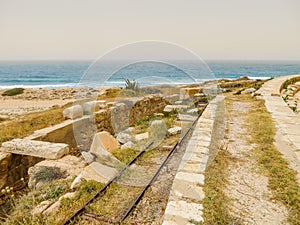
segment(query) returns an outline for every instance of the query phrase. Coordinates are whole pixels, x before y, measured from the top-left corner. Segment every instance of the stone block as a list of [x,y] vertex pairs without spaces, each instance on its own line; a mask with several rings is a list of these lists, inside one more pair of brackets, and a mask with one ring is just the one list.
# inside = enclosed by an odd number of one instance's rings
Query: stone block
[[0,147],[0,152],[13,153],[15,154],[26,155],[42,158],[49,159],[58,159],[65,155],[69,153],[69,148],[67,144],[59,143],[54,143],[39,141],[24,139],[13,139],[13,140],[6,142],[3,143],[1,149]]
[[178,126],[174,126],[174,127],[168,129],[168,133],[169,135],[173,135],[180,134],[182,130],[182,128]]
[[147,140],[149,137],[149,133],[147,132],[139,134],[138,133],[135,137],[135,141],[139,142],[145,140]]
[[192,220],[196,222],[202,222],[203,220],[202,216],[203,214],[202,209],[203,211],[203,207],[201,204],[193,203],[189,203],[185,201],[181,200],[181,201],[169,201],[165,212],[165,220],[169,221],[173,221],[177,223],[179,225],[185,225],[189,223]]
[[64,118],[69,119],[74,119],[79,118],[83,116],[83,110],[81,106],[79,105],[74,105],[74,106],[67,108],[63,111],[63,114]]
[[94,162],[84,168],[80,175],[82,179],[90,180],[94,180],[101,183],[105,183],[112,179],[113,177],[117,175],[118,172],[117,169],[101,164],[101,163]]

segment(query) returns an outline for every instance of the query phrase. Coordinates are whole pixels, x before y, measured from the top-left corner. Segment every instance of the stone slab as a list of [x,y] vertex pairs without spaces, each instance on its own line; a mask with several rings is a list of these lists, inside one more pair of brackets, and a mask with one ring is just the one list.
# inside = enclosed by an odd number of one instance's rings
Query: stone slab
[[2,143],[2,147],[0,148],[0,152],[13,153],[15,154],[26,155],[42,158],[49,159],[58,159],[65,155],[69,153],[69,148],[67,144],[59,143],[54,143],[39,141],[24,139],[14,139],[10,141]]
[[191,221],[191,220],[199,222],[203,221],[202,214],[203,207],[201,204],[191,203],[186,202],[186,201],[181,200],[179,201],[170,201],[167,206],[165,213],[165,219],[168,221],[173,221],[178,223],[176,224],[185,224]]

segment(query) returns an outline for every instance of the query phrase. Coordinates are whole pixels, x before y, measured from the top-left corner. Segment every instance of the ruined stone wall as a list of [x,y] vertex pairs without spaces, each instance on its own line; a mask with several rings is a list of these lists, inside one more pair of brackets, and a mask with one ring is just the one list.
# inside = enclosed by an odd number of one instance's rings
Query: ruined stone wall
[[[84,150],[89,148],[95,133],[101,131],[107,131],[112,134],[114,134],[126,128],[136,121],[142,118],[142,117],[151,115],[154,113],[161,112],[169,102],[160,96],[158,95],[151,95],[144,98],[133,98],[121,101],[97,112],[92,116],[88,116],[77,119],[73,121],[66,121],[60,124],[37,131],[32,135],[26,138],[33,140],[37,140],[56,143],[65,143],[69,145],[70,150],[69,154],[76,155],[80,154],[79,149]],[[27,176],[28,168],[43,160],[36,157],[5,153],[0,153],[0,190],[1,187],[13,184],[21,178]]]
[[27,172],[30,167],[43,160],[40,158],[29,156],[20,155],[8,153],[0,153],[0,190],[6,186],[12,185],[17,181],[28,176]]
[[144,98],[135,98],[124,100],[114,104],[113,106],[107,109],[100,110],[100,111],[95,113],[95,121],[98,131],[107,131],[113,134],[117,133],[117,132],[121,131],[131,125],[136,121],[146,116],[153,115],[151,114],[163,111],[164,107],[170,103],[161,96],[159,95],[151,95]]

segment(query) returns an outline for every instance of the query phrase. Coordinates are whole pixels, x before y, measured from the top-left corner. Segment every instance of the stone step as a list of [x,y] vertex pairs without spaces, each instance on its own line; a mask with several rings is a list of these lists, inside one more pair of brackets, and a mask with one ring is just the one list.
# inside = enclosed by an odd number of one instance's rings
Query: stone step
[[41,158],[50,159],[58,159],[65,155],[69,153],[69,148],[67,144],[59,143],[54,143],[39,141],[24,139],[13,139],[13,140],[6,142],[3,143],[1,149],[0,147],[0,152],[12,153],[22,155],[27,155]]

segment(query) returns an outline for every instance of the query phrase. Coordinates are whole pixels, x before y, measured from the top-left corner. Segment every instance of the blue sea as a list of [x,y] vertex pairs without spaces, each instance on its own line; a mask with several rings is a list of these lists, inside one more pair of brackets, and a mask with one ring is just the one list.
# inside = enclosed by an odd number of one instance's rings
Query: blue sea
[[164,84],[168,83],[177,84],[186,84],[203,82],[208,80],[224,78],[233,79],[247,76],[252,79],[263,79],[294,74],[300,74],[300,61],[211,61],[204,62],[182,61],[177,61],[171,64],[167,64],[158,62],[142,62],[131,64],[126,64],[126,62],[106,62],[94,63],[90,61],[0,61],[0,89],[4,89],[17,87],[32,88],[41,88],[45,87],[50,88],[88,86],[124,86],[125,79],[136,80],[142,85]]

